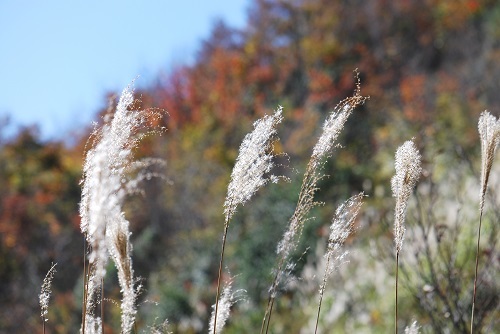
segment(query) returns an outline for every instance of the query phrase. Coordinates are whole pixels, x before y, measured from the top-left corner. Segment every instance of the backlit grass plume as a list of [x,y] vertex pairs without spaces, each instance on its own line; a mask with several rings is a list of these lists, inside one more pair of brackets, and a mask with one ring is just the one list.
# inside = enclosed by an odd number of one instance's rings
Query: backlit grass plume
[[396,254],[396,271],[395,294],[395,333],[397,333],[398,307],[398,283],[399,261],[399,255],[401,251],[404,239],[405,229],[404,225],[409,198],[416,184],[420,177],[422,171],[421,166],[421,156],[412,140],[406,142],[397,149],[395,156],[395,174],[391,180],[391,189],[396,200],[394,224],[394,238]]
[[354,230],[354,222],[361,208],[364,195],[365,194],[361,193],[350,198],[338,207],[332,220],[330,227],[330,232],[328,240],[327,251],[325,255],[326,261],[326,265],[325,270],[319,291],[319,300],[317,316],[316,320],[315,333],[317,333],[323,297],[328,279],[339,266],[343,264],[348,253],[348,251],[342,251],[341,249],[347,239]]
[[39,302],[41,311],[41,315],[43,322],[43,333],[45,333],[45,324],[48,320],[47,316],[48,312],[48,306],[50,298],[51,292],[51,288],[53,277],[56,271],[55,268],[57,264],[52,264],[51,268],[50,268],[45,277],[41,288],[41,292],[39,296]]
[[[230,309],[236,301],[236,296],[232,289],[232,279],[226,283],[221,295],[217,309],[215,303],[212,307],[212,312],[209,324],[209,333],[212,332],[212,329],[215,328],[215,334],[220,334],[226,323],[229,318],[230,313]],[[218,320],[216,323],[216,319]]]
[[419,334],[420,332],[420,327],[417,322],[418,321],[414,321],[411,325],[406,327],[404,331],[404,334]]
[[308,214],[313,207],[317,204],[314,200],[314,196],[317,190],[317,184],[324,176],[320,170],[326,158],[331,154],[340,133],[343,128],[345,123],[356,107],[364,103],[367,97],[361,96],[359,78],[357,84],[354,96],[345,99],[338,104],[324,122],[322,133],[314,147],[312,155],[305,171],[300,192],[295,210],[289,221],[288,227],[278,245],[277,250],[278,259],[277,264],[274,270],[274,279],[269,290],[269,297],[268,302],[262,323],[261,334],[268,331],[272,310],[278,287],[281,282],[288,264],[287,263],[290,255],[296,248]]
[[[93,133],[94,143],[87,153],[83,168],[82,191],[82,197],[80,205],[81,228],[90,249],[84,292],[82,328],[82,333],[94,332],[97,324],[102,323],[102,319],[96,317],[94,313],[98,291],[105,274],[105,267],[110,255],[117,268],[119,282],[122,294],[121,309],[122,313],[122,333],[130,333],[135,322],[136,306],[136,292],[134,274],[132,266],[129,223],[124,214],[122,206],[127,195],[137,190],[138,179],[145,176],[139,172],[135,177],[130,172],[136,172],[137,165],[133,160],[133,151],[145,133],[141,131],[148,128],[151,117],[160,117],[156,111],[145,112],[129,110],[134,100],[132,89],[126,88],[122,93],[114,113],[108,113],[104,118],[104,123],[101,128],[96,128]],[[151,164],[151,160],[144,163]]]
[[267,175],[272,169],[274,165],[273,141],[278,140],[276,127],[282,120],[282,107],[279,107],[273,115],[267,115],[255,122],[253,131],[245,136],[239,150],[235,165],[232,172],[224,205],[225,220],[219,269],[218,274],[218,283],[213,321],[209,324],[215,334],[219,325],[217,322],[219,311],[219,299],[224,253],[228,229],[231,218],[239,205],[243,205],[263,186],[270,181],[275,182],[280,178],[273,175]]
[[480,211],[480,217],[479,221],[477,243],[475,265],[475,273],[473,291],[473,296],[471,316],[471,328],[470,332],[473,333],[474,317],[474,312],[476,296],[477,278],[479,257],[479,253],[481,230],[483,210],[489,177],[491,170],[496,150],[500,140],[500,120],[496,118],[487,111],[484,111],[479,118],[478,127],[481,143],[481,156],[482,160],[481,171]]
[[421,174],[421,157],[413,141],[407,141],[397,149],[395,156],[395,168],[396,172],[391,181],[391,188],[396,201],[394,225],[394,237],[396,253],[399,254],[404,240],[405,228],[404,224],[406,215],[408,200]]

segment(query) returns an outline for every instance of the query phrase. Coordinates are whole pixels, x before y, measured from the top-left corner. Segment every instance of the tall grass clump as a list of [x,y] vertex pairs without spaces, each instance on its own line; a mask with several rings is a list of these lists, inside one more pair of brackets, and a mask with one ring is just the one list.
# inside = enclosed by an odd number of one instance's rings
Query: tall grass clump
[[345,123],[356,107],[364,103],[367,98],[360,95],[360,83],[358,78],[357,84],[354,96],[345,99],[338,104],[326,119],[323,125],[322,133],[314,147],[313,152],[305,171],[296,207],[294,212],[288,223],[288,227],[278,244],[277,251],[278,260],[274,270],[274,278],[269,289],[269,296],[261,328],[261,334],[268,331],[274,303],[279,286],[287,269],[291,265],[288,263],[289,257],[296,248],[306,220],[307,216],[312,208],[318,204],[314,199],[314,195],[318,189],[317,184],[325,175],[320,172],[326,158],[330,155],[343,128]]
[[[125,215],[123,207],[127,196],[140,191],[141,181],[163,176],[148,170],[153,165],[164,165],[163,161],[154,159],[134,160],[134,152],[143,137],[149,133],[163,131],[155,128],[152,122],[161,116],[155,110],[143,111],[133,110],[133,90],[126,88],[119,99],[116,110],[105,115],[101,127],[96,126],[91,138],[91,146],[85,157],[82,181],[82,196],[80,204],[81,230],[84,236],[84,272],[81,334],[103,333],[104,319],[104,296],[103,285],[107,265],[110,258],[116,266],[121,295],[121,334],[136,333],[137,300],[140,287],[133,269],[130,224]],[[248,202],[259,189],[270,182],[277,182],[282,176],[272,175],[276,157],[274,145],[279,140],[277,128],[283,119],[283,110],[280,106],[273,114],[265,116],[254,123],[254,129],[243,138],[231,176],[223,206],[224,222],[217,282],[217,290],[210,318],[205,323],[209,333],[220,334],[229,320],[231,307],[237,302],[239,289],[234,293],[232,279],[222,285],[224,258],[229,226],[238,208]],[[280,289],[294,265],[291,259],[296,251],[311,210],[319,204],[315,199],[319,183],[325,176],[323,167],[335,148],[340,134],[354,109],[367,101],[360,93],[359,77],[354,95],[341,101],[327,117],[304,173],[295,209],[277,246],[275,263],[260,332],[268,334],[274,304]],[[389,182],[395,200],[393,236],[396,268],[395,276],[394,333],[398,334],[398,288],[400,256],[405,238],[405,224],[409,200],[422,174],[421,155],[412,138],[395,151],[395,173]],[[318,333],[323,301],[328,281],[334,271],[347,261],[348,251],[342,248],[355,229],[355,222],[363,204],[364,192],[348,199],[337,208],[332,218],[324,257],[325,268],[314,285],[314,290],[319,286],[319,299],[311,321],[315,321],[314,333]],[[478,126],[481,141],[482,157],[479,224],[478,228],[473,299],[470,332],[474,331],[474,316],[482,218],[487,187],[496,148],[500,140],[500,121],[485,111],[481,115]],[[55,264],[52,265],[43,282],[39,299],[44,334]],[[468,330],[469,305],[456,298],[456,303],[465,307],[465,311],[455,312],[451,315],[464,323],[462,332]],[[424,233],[427,261],[435,281],[444,278],[434,274],[426,234]],[[149,328],[151,333],[169,333],[167,321]],[[440,286],[431,280],[422,291],[437,291],[442,297],[447,291],[440,291]],[[403,330],[407,334],[419,333],[420,326],[414,321]],[[453,265],[446,269],[456,271]],[[401,262],[401,272],[405,273]]]
[[480,206],[479,204],[480,213],[478,229],[477,244],[475,262],[475,271],[473,289],[473,295],[471,317],[471,327],[470,332],[473,333],[474,325],[474,312],[476,297],[477,280],[479,259],[479,253],[481,230],[483,211],[488,182],[492,166],[496,149],[500,141],[500,120],[496,118],[487,111],[484,111],[479,118],[478,127],[478,131],[480,136],[481,146],[481,175]]
[[397,334],[398,308],[398,284],[399,262],[399,256],[403,245],[405,230],[405,222],[406,214],[409,198],[422,172],[421,165],[421,157],[413,141],[411,140],[406,142],[397,149],[395,156],[395,174],[391,180],[391,189],[396,200],[394,220],[394,237],[396,257],[395,299],[395,334]]
[[[161,116],[156,111],[142,112],[130,109],[134,100],[132,89],[126,88],[122,93],[114,113],[105,114],[103,126],[95,129],[92,136],[94,142],[86,155],[83,169],[82,190],[82,197],[80,205],[81,229],[90,250],[85,276],[84,285],[82,320],[82,333],[102,333],[103,313],[102,297],[103,291],[99,292],[105,275],[105,267],[110,256],[116,266],[122,295],[121,306],[121,333],[130,333],[134,325],[136,310],[136,301],[138,288],[132,264],[129,222],[125,217],[123,210],[123,204],[127,195],[137,191],[140,180],[152,177],[141,170],[143,166],[159,162],[154,160],[133,161],[133,151],[145,134],[142,130],[150,128],[151,117],[156,118]],[[97,317],[95,310],[98,303],[101,303],[101,315]]]

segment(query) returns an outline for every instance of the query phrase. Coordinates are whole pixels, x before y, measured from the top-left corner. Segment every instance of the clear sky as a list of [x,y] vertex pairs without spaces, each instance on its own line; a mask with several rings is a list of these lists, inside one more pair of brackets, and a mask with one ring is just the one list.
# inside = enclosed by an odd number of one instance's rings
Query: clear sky
[[176,65],[188,63],[192,60],[203,39],[208,37],[215,19],[223,19],[230,27],[245,27],[246,13],[250,0],[88,0],[84,1],[46,0],[0,0],[0,122],[10,115],[10,124],[8,128],[0,127],[0,134],[4,137],[20,126],[38,124],[43,139],[63,139],[73,131],[91,123],[99,109],[105,105],[105,93],[111,91],[119,92],[135,79],[135,86],[146,86],[162,71],[166,72]]

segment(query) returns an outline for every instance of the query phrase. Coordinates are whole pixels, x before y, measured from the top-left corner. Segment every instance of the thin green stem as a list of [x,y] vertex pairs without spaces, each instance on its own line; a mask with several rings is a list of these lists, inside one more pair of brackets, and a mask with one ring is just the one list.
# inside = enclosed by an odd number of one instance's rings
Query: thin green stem
[[471,322],[470,333],[473,334],[474,320],[474,313],[476,297],[477,281],[478,268],[479,258],[480,239],[481,233],[482,217],[483,211],[481,207],[480,215],[478,231],[477,246],[476,250],[475,267],[475,274],[474,278],[473,295],[472,305],[471,318]]

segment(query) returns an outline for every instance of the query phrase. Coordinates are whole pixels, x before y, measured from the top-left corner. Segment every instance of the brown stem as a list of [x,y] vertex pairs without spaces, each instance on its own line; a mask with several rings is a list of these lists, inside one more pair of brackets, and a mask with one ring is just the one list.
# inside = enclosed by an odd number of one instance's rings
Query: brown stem
[[266,332],[264,333],[268,334],[270,322],[272,312],[275,299],[276,298],[272,298],[271,300],[269,316],[268,321],[266,327]]

